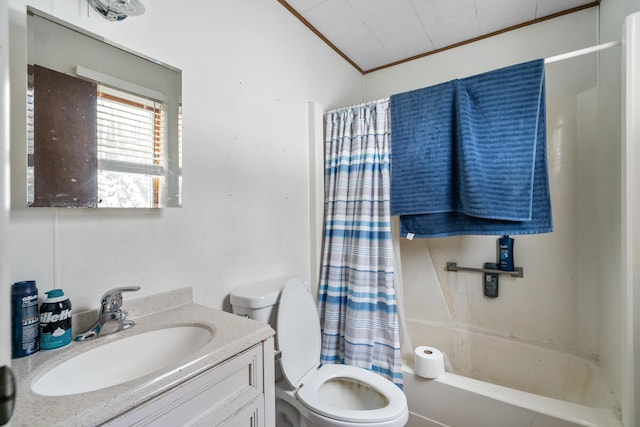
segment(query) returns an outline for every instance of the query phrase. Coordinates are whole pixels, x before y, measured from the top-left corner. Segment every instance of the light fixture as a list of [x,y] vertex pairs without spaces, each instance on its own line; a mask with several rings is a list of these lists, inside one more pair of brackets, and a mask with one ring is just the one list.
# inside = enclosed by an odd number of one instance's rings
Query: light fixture
[[129,16],[134,16],[143,14],[145,12],[145,8],[140,0],[87,0],[91,7],[107,19],[111,21],[119,21],[123,20]]

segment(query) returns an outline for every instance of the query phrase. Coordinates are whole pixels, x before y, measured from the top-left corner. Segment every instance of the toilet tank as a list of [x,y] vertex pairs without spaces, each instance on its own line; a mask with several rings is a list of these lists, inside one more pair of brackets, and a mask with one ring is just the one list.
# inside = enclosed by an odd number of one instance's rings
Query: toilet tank
[[261,322],[268,323],[275,331],[278,304],[280,293],[290,278],[281,278],[277,279],[255,283],[251,285],[238,288],[230,293],[230,301],[232,308],[234,314],[242,315]]

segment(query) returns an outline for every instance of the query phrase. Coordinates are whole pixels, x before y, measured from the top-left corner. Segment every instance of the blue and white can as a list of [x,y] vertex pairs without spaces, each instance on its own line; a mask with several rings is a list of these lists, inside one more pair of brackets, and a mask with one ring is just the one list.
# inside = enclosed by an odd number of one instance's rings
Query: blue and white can
[[38,291],[35,280],[15,282],[11,288],[12,331],[12,358],[18,358],[30,355],[39,350],[39,327],[38,304]]

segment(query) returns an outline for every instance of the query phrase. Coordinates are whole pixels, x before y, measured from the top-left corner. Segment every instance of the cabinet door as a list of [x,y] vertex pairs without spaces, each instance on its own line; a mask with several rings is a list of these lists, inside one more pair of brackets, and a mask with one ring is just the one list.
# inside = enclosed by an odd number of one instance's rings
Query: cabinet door
[[[205,419],[217,421],[231,419],[242,409],[249,406],[254,401],[264,401],[262,345],[259,344],[218,365],[148,402],[137,407],[105,424],[111,426],[182,426],[198,424]],[[210,423],[205,425],[216,425]]]
[[264,398],[261,396],[249,404],[227,418],[220,421],[221,419],[217,413],[210,414],[198,420],[194,423],[189,425],[191,427],[210,427],[214,426],[219,427],[234,427],[238,426],[251,427],[265,427],[264,412]]

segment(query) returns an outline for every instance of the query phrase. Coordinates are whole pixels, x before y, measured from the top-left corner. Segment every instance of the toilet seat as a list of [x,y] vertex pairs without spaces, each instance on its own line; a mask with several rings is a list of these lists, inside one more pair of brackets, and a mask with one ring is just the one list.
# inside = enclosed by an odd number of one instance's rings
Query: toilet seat
[[[395,385],[374,372],[352,366],[334,364],[332,365],[324,365],[306,377],[303,385],[297,392],[297,396],[302,404],[316,412],[327,417],[355,423],[378,422],[393,420],[399,417],[406,409],[406,400],[402,391]],[[361,390],[363,385],[378,393],[386,400],[381,406],[375,409],[346,409],[328,405],[325,398],[321,394],[321,385],[336,379],[342,379],[356,383]]]
[[[297,400],[312,412],[334,420],[357,423],[370,423],[390,421],[403,416],[407,411],[406,399],[403,393],[396,385],[373,372],[354,366],[332,364],[320,366],[321,330],[315,302],[306,286],[298,280],[292,279],[286,285],[281,293],[277,317],[276,337],[281,353],[281,365],[283,377],[296,391]],[[374,405],[370,401],[366,408],[354,409],[328,401],[326,392],[322,387],[333,387],[337,394],[350,386],[344,382],[355,383],[357,390],[369,389],[369,397],[374,396],[381,401]],[[346,391],[345,397],[360,397],[362,393],[350,393]],[[342,386],[337,385],[342,380]]]

